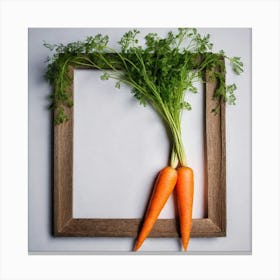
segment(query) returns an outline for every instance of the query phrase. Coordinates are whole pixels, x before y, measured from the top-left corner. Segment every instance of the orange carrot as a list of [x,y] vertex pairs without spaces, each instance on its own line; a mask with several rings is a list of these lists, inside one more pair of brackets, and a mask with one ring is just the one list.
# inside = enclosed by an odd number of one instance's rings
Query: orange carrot
[[186,251],[188,246],[192,224],[192,213],[193,203],[194,183],[193,170],[188,167],[181,167],[177,169],[178,178],[176,185],[176,189],[178,208],[180,223],[180,228],[182,243],[184,251]]
[[149,234],[159,215],[168,198],[174,189],[177,179],[177,171],[173,168],[168,166],[161,170],[157,178],[155,185],[153,194],[148,207],[143,225],[137,239],[134,249],[135,252],[140,248],[146,238]]

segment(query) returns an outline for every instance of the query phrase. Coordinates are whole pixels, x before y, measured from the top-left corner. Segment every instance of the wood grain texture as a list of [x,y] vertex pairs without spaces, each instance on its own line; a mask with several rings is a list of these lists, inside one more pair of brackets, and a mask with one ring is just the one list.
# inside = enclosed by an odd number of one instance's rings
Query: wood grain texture
[[[69,116],[69,120],[65,122],[60,125],[54,125],[54,230],[55,236],[62,232],[66,224],[72,219],[73,187],[73,108],[64,107],[65,111]],[[74,68],[69,69],[71,75],[74,76]],[[73,93],[73,84],[70,89]]]
[[[70,117],[69,121],[60,125],[54,126],[54,236],[101,237],[136,237],[141,225],[141,219],[74,219],[72,211],[73,193],[73,108],[65,108]],[[207,175],[206,186],[208,190],[208,217],[204,219],[194,219],[192,228],[191,237],[218,237],[226,235],[226,151],[225,128],[225,103],[219,104],[220,110],[216,116],[211,111],[217,103],[211,99],[216,86],[216,81],[206,82],[205,89],[205,140]],[[179,237],[179,223],[177,218],[175,219],[159,219],[156,223],[149,237]],[[72,76],[75,69],[70,68]],[[73,86],[72,84],[72,95],[73,93]]]
[[[141,219],[71,219],[65,226],[62,231],[57,233],[58,236],[71,236],[88,237],[92,236],[99,237],[136,237],[136,235],[140,229]],[[193,219],[193,229],[190,237],[210,237],[224,236],[221,232],[219,227],[213,223],[210,219]],[[149,236],[150,237],[179,237],[179,225],[177,220],[173,219],[159,219],[154,226]]]
[[[207,170],[208,192],[208,217],[215,225],[219,227],[221,234],[226,235],[226,159],[226,152],[225,129],[225,105],[224,101],[219,104],[219,100],[213,100],[212,95],[217,85],[216,81],[206,82],[206,103],[205,107],[206,121],[205,128],[206,126],[206,150]],[[217,114],[215,114],[210,111],[218,105],[219,105],[219,109]],[[206,81],[208,78],[208,73],[206,73]]]

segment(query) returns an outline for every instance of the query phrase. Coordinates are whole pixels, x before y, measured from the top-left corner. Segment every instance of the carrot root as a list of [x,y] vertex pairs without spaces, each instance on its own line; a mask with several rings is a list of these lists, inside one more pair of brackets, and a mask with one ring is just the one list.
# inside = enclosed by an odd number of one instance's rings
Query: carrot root
[[193,204],[194,182],[194,178],[192,169],[188,167],[181,167],[177,169],[178,179],[177,177],[176,189],[178,209],[179,216],[180,222],[180,230],[183,249],[185,252],[188,247],[192,225],[192,212]]
[[136,251],[140,248],[144,241],[147,237],[152,229],[161,211],[175,187],[177,179],[177,171],[173,168],[168,166],[162,169],[159,174],[156,181],[154,188],[153,194],[146,212],[145,220],[138,236],[136,243],[134,247],[134,251]]

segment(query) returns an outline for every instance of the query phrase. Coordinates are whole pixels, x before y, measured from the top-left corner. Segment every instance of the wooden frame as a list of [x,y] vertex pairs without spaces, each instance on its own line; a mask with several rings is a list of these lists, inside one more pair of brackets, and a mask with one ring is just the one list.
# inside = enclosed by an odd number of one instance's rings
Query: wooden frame
[[[73,109],[65,108],[70,117],[69,121],[59,125],[54,126],[54,232],[55,236],[71,236],[112,237],[136,237],[140,227],[141,219],[80,219],[73,218],[73,211],[72,207],[73,199],[73,128]],[[205,132],[206,137],[205,142],[207,165],[208,207],[208,217],[203,219],[194,219],[192,228],[191,237],[218,237],[226,235],[226,163],[225,118],[225,105],[222,101],[218,113],[216,116],[211,111],[217,103],[211,99],[216,86],[216,81],[206,82],[204,90],[206,95],[205,108]],[[179,223],[174,219],[159,219],[156,223],[149,237],[179,237]],[[73,76],[74,70],[71,66],[69,70]]]

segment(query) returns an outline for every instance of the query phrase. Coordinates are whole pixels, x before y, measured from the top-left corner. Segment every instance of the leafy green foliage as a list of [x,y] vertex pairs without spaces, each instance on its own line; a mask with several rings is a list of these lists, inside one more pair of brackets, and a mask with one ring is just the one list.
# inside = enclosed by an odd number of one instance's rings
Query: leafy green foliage
[[108,80],[110,77],[110,75],[106,72],[104,72],[100,77],[101,80]]
[[134,29],[135,30],[131,30],[124,34],[119,43],[121,45],[121,49],[123,53],[127,52],[132,49],[135,45],[136,44],[138,43],[138,39],[136,39],[137,34],[141,33],[138,30]]
[[232,57],[234,58],[230,58],[230,62],[233,70],[235,73],[235,74],[240,75],[243,71],[243,63],[241,62],[241,58],[239,57]]
[[234,94],[234,91],[237,89],[236,84],[230,84],[232,85],[228,85],[226,88],[227,96],[227,101],[228,101],[230,105],[235,105],[236,98]]
[[[70,89],[72,82],[72,76],[69,70],[69,66],[73,65],[79,65],[79,63],[83,63],[79,57],[80,55],[91,54],[95,52],[102,52],[106,47],[109,39],[108,36],[103,36],[99,34],[94,37],[91,36],[86,38],[85,42],[79,41],[70,43],[66,45],[60,44],[54,44],[52,45],[44,42],[44,46],[52,52],[52,56],[49,56],[47,60],[48,65],[45,77],[53,87],[53,91],[50,97],[51,101],[50,109],[55,110],[55,123],[60,124],[69,119],[65,112],[64,107],[73,107],[73,102]],[[83,65],[88,67],[92,65]],[[106,78],[105,72],[103,78]]]
[[[194,28],[179,28],[177,33],[169,32],[165,38],[161,38],[155,33],[149,33],[144,37],[145,43],[144,47],[139,44],[137,36],[141,33],[136,29],[126,32],[119,41],[120,52],[108,46],[109,37],[99,34],[94,37],[87,37],[84,42],[78,41],[65,45],[61,44],[57,45],[43,44],[54,53],[48,60],[49,62],[46,77],[53,87],[51,108],[56,110],[55,121],[58,124],[68,120],[64,108],[73,106],[70,88],[72,81],[72,77],[68,66],[94,68],[102,70],[101,80],[107,80],[111,78],[116,79],[115,87],[120,88],[121,83],[129,85],[132,93],[143,106],[150,104],[159,114],[170,130],[173,140],[174,150],[181,164],[185,166],[186,162],[181,136],[181,115],[183,110],[191,110],[191,104],[185,100],[185,92],[197,93],[197,89],[194,84],[197,81],[205,82],[205,72],[209,73],[206,79],[217,80],[217,87],[214,93],[213,98],[219,101],[226,101],[230,104],[235,104],[235,95],[236,85],[226,85],[224,60],[228,59],[235,74],[240,74],[243,70],[243,64],[239,57],[228,58],[222,50],[218,53],[212,53],[213,45],[210,41],[210,34],[203,36]],[[218,107],[213,109],[214,113],[218,113]]]
[[119,89],[120,89],[121,83],[120,85],[120,81],[118,81],[115,83],[115,87]]

